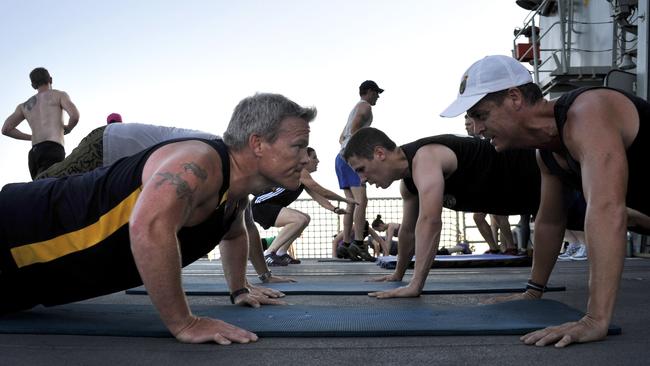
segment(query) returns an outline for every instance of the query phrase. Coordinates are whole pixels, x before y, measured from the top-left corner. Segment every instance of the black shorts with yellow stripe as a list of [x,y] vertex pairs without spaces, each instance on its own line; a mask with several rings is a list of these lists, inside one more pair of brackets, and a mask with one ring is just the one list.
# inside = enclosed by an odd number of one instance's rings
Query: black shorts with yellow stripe
[[[169,142],[165,142],[104,168],[97,169],[85,174],[55,179],[45,179],[29,183],[8,184],[0,192],[0,294],[0,313],[26,309],[38,304],[53,305],[86,299],[122,290],[142,284],[131,252],[128,225],[129,218],[141,191],[141,176],[143,166],[151,152]],[[199,225],[183,229],[178,233],[184,266],[204,255],[216,246],[229,227],[232,219],[224,220],[222,204],[208,219]],[[225,162],[229,160],[223,144],[210,141]],[[228,177],[228,164],[224,164],[224,178]],[[228,187],[222,187],[221,193],[223,197]]]

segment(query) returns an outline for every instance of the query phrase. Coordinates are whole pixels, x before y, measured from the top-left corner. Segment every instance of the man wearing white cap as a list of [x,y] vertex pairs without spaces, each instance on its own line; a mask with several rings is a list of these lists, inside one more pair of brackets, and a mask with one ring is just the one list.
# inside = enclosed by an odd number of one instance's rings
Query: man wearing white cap
[[530,281],[539,287],[527,290],[527,296],[534,294],[541,297],[559,252],[566,223],[566,205],[563,198],[565,192],[576,189],[583,191],[587,204],[585,228],[587,245],[590,253],[590,292],[587,314],[580,320],[530,333],[520,338],[527,344],[564,346],[576,342],[587,342],[605,338],[611,319],[623,266],[627,222],[626,206],[645,214],[650,214],[650,198],[643,172],[648,150],[650,135],[647,124],[650,119],[650,103],[633,95],[606,87],[581,88],[568,92],[557,100],[549,101],[542,98],[541,90],[533,83],[529,72],[513,58],[504,56],[488,56],[474,63],[462,76],[458,97],[440,116],[453,117],[465,112],[475,120],[476,132],[488,138],[498,151],[516,148],[538,148],[537,160],[542,173],[540,205],[536,221],[534,262]]

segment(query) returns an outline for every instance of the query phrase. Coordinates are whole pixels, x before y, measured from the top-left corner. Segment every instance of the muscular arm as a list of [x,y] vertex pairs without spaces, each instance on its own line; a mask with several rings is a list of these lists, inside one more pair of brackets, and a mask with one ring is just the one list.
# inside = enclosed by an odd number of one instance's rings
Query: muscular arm
[[[554,266],[562,244],[566,225],[566,208],[563,201],[563,185],[559,178],[549,172],[538,153],[537,160],[541,173],[541,187],[540,206],[535,221],[534,241],[535,245],[533,265],[531,271],[531,280],[537,284],[546,285]],[[532,296],[541,297],[542,293],[535,291],[528,291]]]
[[[243,213],[243,209],[239,208],[236,219],[232,224],[230,229],[223,238],[219,245],[220,252],[224,271],[224,275],[231,292],[241,289],[246,286],[246,267],[248,255],[248,238],[244,224]],[[247,199],[238,201],[239,207],[248,203]]]
[[438,161],[427,160],[418,162],[418,154],[416,154],[413,166],[413,180],[419,192],[419,213],[416,224],[415,231],[415,255],[416,257],[414,275],[409,286],[417,289],[419,294],[423,288],[438,248],[442,226],[441,216],[442,212],[444,187],[444,179],[442,167],[438,165]]
[[23,113],[20,104],[16,109],[5,121],[2,127],[2,134],[11,137],[15,139],[31,141],[31,135],[23,132],[17,129],[17,126],[26,119]]
[[[152,301],[163,321],[173,334],[177,335],[191,323],[193,319],[181,286],[181,259],[177,233],[190,219],[198,204],[202,203],[213,190],[208,183],[219,188],[222,178],[213,176],[215,172],[204,170],[211,165],[205,157],[198,159],[182,151],[169,148],[164,151],[172,154],[164,157],[162,149],[157,151],[148,159],[143,172],[143,183],[142,190],[131,216],[129,226],[132,252],[141,277]],[[197,170],[186,170],[184,166],[189,163],[198,168]],[[194,174],[202,170],[204,174]]]
[[80,117],[79,112],[77,108],[70,98],[68,94],[62,91],[61,100],[61,106],[63,110],[65,110],[69,117],[68,124],[64,126],[64,133],[66,134],[70,132],[76,126],[78,122]]
[[403,212],[401,229],[398,235],[398,258],[394,274],[395,277],[402,279],[407,269],[414,254],[415,242],[415,230],[419,209],[419,202],[417,196],[408,191],[403,181],[400,184],[400,191],[403,201]]
[[521,339],[528,344],[544,345],[557,342],[555,347],[563,347],[574,342],[587,342],[604,338],[612,316],[622,271],[625,252],[626,214],[625,200],[627,188],[628,169],[625,151],[625,140],[634,135],[638,127],[638,115],[631,102],[620,93],[607,90],[597,90],[587,92],[577,98],[569,111],[564,132],[564,140],[569,153],[580,163],[582,178],[582,186],[587,205],[585,224],[586,243],[589,251],[589,297],[587,313],[580,321],[567,323],[557,327],[552,327],[528,334]]
[[269,269],[265,261],[259,232],[254,222],[251,210],[251,205],[248,201],[244,214],[244,222],[248,236],[249,246],[249,258],[256,272],[260,275],[269,271]]

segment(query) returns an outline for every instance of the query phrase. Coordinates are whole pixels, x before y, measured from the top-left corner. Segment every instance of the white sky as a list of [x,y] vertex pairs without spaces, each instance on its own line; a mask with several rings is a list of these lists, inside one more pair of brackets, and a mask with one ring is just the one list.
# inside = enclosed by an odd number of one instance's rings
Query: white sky
[[[65,138],[68,153],[94,128],[104,125],[106,116],[112,112],[119,112],[126,122],[139,122],[199,129],[221,135],[238,100],[259,91],[280,93],[303,105],[315,105],[319,116],[312,125],[311,144],[318,152],[321,163],[314,177],[327,188],[338,192],[333,162],[338,149],[338,138],[351,109],[358,100],[358,85],[365,79],[375,80],[385,90],[374,109],[373,126],[384,131],[400,145],[430,135],[445,133],[464,133],[462,118],[444,119],[437,116],[456,96],[460,76],[471,63],[488,54],[511,54],[514,27],[520,27],[528,12],[518,7],[513,0],[477,0],[455,1],[431,0],[279,0],[273,1],[231,0],[89,1],[1,0],[0,10],[0,123],[35,92],[30,85],[28,74],[34,67],[45,66],[53,76],[53,88],[68,92],[81,114],[79,125]],[[30,180],[26,157],[31,143],[0,136],[1,169],[0,184]],[[369,189],[369,196],[398,196],[397,183],[387,190]],[[24,121],[18,128],[29,133],[28,124]]]

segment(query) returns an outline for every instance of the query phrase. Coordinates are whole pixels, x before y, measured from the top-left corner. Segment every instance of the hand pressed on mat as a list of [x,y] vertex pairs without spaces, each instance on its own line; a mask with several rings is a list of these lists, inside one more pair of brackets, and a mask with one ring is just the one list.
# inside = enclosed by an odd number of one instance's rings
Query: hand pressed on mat
[[245,343],[254,342],[258,339],[257,335],[253,333],[240,328],[220,320],[203,317],[192,316],[190,323],[174,336],[179,341],[185,343],[199,343],[214,342],[221,345],[228,345],[233,342],[238,343]]
[[392,274],[380,277],[372,278],[365,281],[367,282],[398,282],[402,281],[402,277],[394,273]]
[[420,296],[421,290],[417,288],[413,287],[409,285],[410,286],[404,286],[394,289],[386,291],[382,291],[372,292],[368,294],[368,296],[375,297],[379,299],[390,298],[418,297]]
[[525,291],[525,292],[514,294],[501,296],[497,296],[493,297],[480,301],[481,304],[494,304],[508,301],[521,300],[530,300],[539,299],[543,296],[541,292],[533,291]]
[[589,342],[604,339],[608,332],[608,321],[599,321],[587,314],[577,322],[570,322],[562,324],[558,326],[549,327],[529,333],[519,338],[527,345],[545,346],[554,343],[556,348],[561,348],[573,343],[578,343]]

